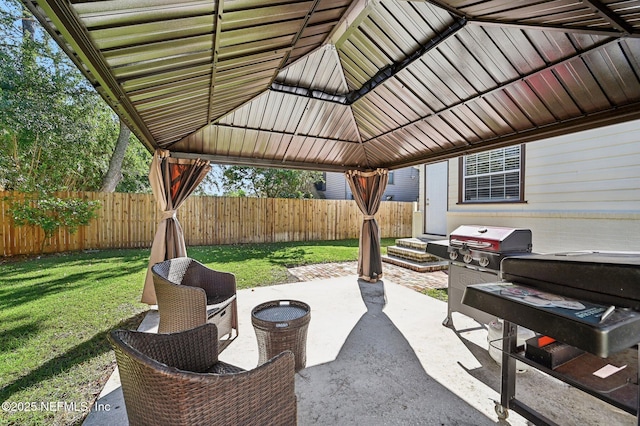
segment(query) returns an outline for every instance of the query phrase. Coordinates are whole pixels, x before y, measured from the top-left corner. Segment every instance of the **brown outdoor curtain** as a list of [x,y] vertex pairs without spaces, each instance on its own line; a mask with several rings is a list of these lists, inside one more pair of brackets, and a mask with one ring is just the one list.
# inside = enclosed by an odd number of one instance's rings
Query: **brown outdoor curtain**
[[149,178],[158,206],[162,213],[160,221],[152,244],[150,258],[142,296],[142,303],[157,304],[152,275],[150,269],[155,263],[173,258],[187,255],[183,232],[180,224],[176,217],[176,211],[180,206],[199,185],[211,168],[208,161],[197,159],[179,159],[169,157],[170,152],[166,150],[156,150],[150,167]]
[[345,173],[356,203],[364,215],[359,243],[358,274],[360,278],[371,282],[375,282],[382,277],[382,264],[380,244],[380,230],[374,216],[377,212],[388,181],[388,170],[384,169],[376,169],[378,170],[365,172],[352,170]]

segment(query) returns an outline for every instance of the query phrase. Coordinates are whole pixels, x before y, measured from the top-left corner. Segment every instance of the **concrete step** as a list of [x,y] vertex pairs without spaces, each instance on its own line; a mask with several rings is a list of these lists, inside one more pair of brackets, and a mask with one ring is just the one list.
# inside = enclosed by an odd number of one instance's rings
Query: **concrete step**
[[388,246],[387,249],[387,253],[390,255],[401,258],[422,263],[436,261],[440,260],[429,253],[427,253],[423,250],[411,248],[395,246]]
[[383,255],[382,260],[383,262],[392,264],[409,269],[414,271],[423,273],[428,272],[433,272],[448,269],[449,261],[421,262],[417,262],[388,255]]
[[417,238],[403,238],[401,239],[396,239],[396,246],[401,247],[412,249],[419,250],[426,253],[427,242],[421,240]]

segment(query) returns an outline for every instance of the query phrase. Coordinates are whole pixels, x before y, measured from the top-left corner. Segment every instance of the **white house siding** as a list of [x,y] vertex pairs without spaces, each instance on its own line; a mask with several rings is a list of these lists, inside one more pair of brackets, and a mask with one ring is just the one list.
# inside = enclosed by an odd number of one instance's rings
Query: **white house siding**
[[448,233],[463,224],[475,224],[530,228],[533,235],[533,250],[540,253],[579,250],[597,250],[640,251],[640,120],[535,142],[525,145],[525,203],[511,204],[486,204],[464,205],[458,204],[458,160],[451,160],[449,166],[449,210],[447,216]]
[[414,167],[407,167],[409,168],[398,169],[393,171],[394,175],[394,184],[388,184],[383,196],[383,201],[387,197],[392,197],[392,201],[413,202],[418,201],[419,189],[419,169]]
[[326,191],[324,191],[324,197],[327,199],[351,199],[351,192],[348,184],[345,178],[343,173],[339,173],[327,172],[325,178],[325,183]]
[[[401,169],[394,170],[394,183],[387,186],[382,199],[384,200],[388,197],[392,197],[392,201],[417,201],[419,192],[419,171],[417,168],[410,167]],[[325,177],[326,189],[323,196],[327,199],[352,199],[352,194],[349,186],[345,178],[343,173],[327,172]]]

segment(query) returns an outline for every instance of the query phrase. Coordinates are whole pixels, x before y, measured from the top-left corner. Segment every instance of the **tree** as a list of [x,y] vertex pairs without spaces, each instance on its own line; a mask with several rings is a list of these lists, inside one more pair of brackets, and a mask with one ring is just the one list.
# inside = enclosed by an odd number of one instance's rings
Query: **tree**
[[103,192],[114,192],[118,184],[123,179],[122,170],[122,163],[123,163],[131,132],[124,122],[120,119],[119,128],[119,133],[116,145],[111,158],[108,171],[103,178],[102,185],[100,191]]
[[224,169],[222,184],[225,194],[240,194],[244,192],[251,196],[274,198],[313,198],[314,183],[322,181],[322,173],[315,171],[304,171],[298,170],[233,166],[229,166]]
[[[0,45],[0,189],[31,192],[63,190],[80,191],[85,190],[94,191],[100,189],[116,144],[118,132],[118,118],[67,57],[18,2],[11,0],[0,4],[0,30],[3,36]],[[123,162],[123,178],[118,187],[150,190],[147,177],[150,154],[138,145],[127,148]]]
[[194,192],[194,195],[198,195],[202,196],[207,195],[221,195],[223,191],[222,184],[223,177],[224,167],[216,164],[211,164],[211,169]]

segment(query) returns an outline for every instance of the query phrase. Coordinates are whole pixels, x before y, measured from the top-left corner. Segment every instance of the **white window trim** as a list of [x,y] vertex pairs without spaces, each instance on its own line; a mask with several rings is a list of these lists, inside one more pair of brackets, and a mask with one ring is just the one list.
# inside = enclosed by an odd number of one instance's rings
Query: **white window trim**
[[[489,154],[500,151],[513,150],[514,147],[501,148],[477,154],[473,154],[460,158],[459,167],[460,165],[460,175],[459,202],[463,204],[484,203],[503,203],[524,202],[524,159],[525,145],[518,145],[519,150],[518,169],[505,170],[504,166],[501,171],[488,171],[484,173],[479,173],[472,175],[467,175],[467,161],[469,157]],[[505,176],[517,174],[518,183],[518,192],[517,196],[507,197],[509,196],[491,198],[491,193],[488,198],[468,199],[466,189],[467,179],[482,177],[501,176]],[[513,187],[505,182],[501,185],[505,190],[505,195],[507,187]],[[506,160],[503,153],[502,160],[503,166]],[[485,188],[485,190],[491,192],[491,187]],[[513,157],[506,157],[508,159]]]

